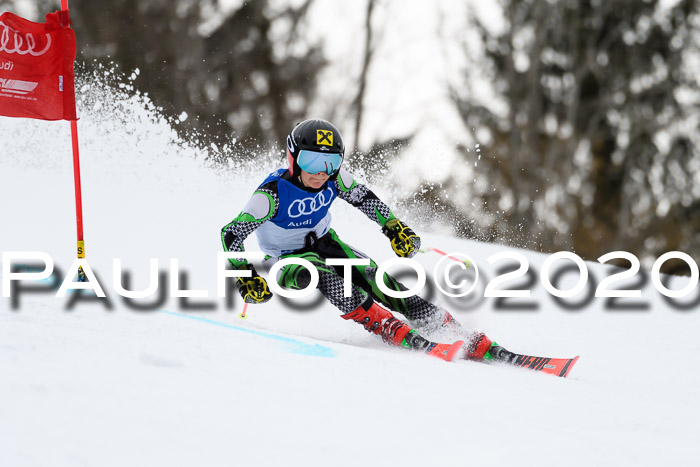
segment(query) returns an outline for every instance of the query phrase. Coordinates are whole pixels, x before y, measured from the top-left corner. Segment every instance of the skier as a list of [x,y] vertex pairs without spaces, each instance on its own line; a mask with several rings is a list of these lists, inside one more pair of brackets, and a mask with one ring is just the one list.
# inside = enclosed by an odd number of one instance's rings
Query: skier
[[[345,243],[330,226],[331,221],[330,206],[337,197],[357,208],[380,226],[383,234],[387,236],[394,252],[401,257],[412,257],[420,250],[420,238],[402,221],[368,188],[354,180],[352,175],[342,168],[345,147],[340,131],[328,121],[311,119],[298,123],[287,137],[286,143],[289,166],[271,173],[256,190],[240,214],[220,231],[224,249],[230,252],[244,252],[244,240],[255,231],[260,248],[266,255],[263,265],[267,266],[282,258],[297,257],[310,261],[318,271],[320,292],[341,311],[343,319],[355,321],[390,344],[421,351],[448,360],[457,357],[479,360],[506,359],[513,354],[491,342],[484,334],[467,331],[447,312],[417,296],[399,299],[384,295],[376,285],[382,279],[391,290],[406,291],[405,287],[388,274],[381,278],[376,275],[377,265],[371,258],[367,266],[352,266],[352,292],[350,297],[344,297],[343,268],[326,265],[326,258],[368,258],[364,254]],[[241,295],[246,303],[264,303],[272,297],[266,282],[246,260],[229,259],[235,269],[250,269],[252,277],[239,277],[236,282]],[[289,264],[280,270],[276,280],[281,286],[292,289],[303,289],[310,284],[311,276],[307,269],[297,264]],[[451,344],[434,344],[416,331],[424,332],[445,331],[465,339]],[[406,317],[411,326],[396,318],[387,308]]]

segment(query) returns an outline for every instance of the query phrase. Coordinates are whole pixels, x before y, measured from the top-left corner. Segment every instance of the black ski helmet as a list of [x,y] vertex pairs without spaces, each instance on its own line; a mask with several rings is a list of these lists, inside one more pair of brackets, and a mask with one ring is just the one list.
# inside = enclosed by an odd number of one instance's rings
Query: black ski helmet
[[[297,124],[287,137],[286,141],[290,175],[297,176],[302,172],[297,162],[299,155],[302,150],[307,150],[317,152],[340,154],[341,158],[344,157],[345,148],[342,136],[339,130],[331,123],[325,120],[319,119],[308,119]],[[338,166],[334,172],[329,176],[332,181],[337,177],[340,166]]]

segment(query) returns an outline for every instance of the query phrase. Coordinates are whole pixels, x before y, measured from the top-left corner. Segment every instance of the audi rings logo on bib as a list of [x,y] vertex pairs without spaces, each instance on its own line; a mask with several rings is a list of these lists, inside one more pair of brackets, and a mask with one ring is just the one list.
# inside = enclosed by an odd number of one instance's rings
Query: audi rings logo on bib
[[294,219],[303,215],[310,215],[329,205],[333,199],[333,191],[329,188],[325,190],[314,195],[314,196],[296,200],[292,202],[288,210],[288,215]]

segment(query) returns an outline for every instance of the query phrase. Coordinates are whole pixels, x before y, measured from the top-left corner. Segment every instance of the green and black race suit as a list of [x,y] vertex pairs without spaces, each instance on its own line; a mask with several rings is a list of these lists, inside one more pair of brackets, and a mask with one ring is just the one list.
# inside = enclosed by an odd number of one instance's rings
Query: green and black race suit
[[[280,258],[295,257],[303,258],[315,265],[319,275],[318,288],[325,297],[343,313],[351,312],[367,300],[374,299],[394,311],[401,313],[418,326],[443,319],[444,311],[417,296],[399,299],[385,295],[377,286],[377,264],[367,256],[343,242],[330,227],[329,206],[336,197],[353,205],[381,227],[395,217],[389,207],[364,185],[357,183],[347,171],[342,168],[336,180],[330,181],[317,190],[307,188],[291,178],[286,170],[281,169],[270,176],[259,186],[241,213],[220,232],[225,251],[238,252],[244,251],[243,241],[252,233],[256,232],[261,250],[269,256],[265,263],[269,265]],[[282,286],[294,289],[304,289],[311,279],[308,271],[302,266],[291,264],[281,269],[276,281]],[[369,266],[352,266],[352,295],[344,298],[343,267],[326,265],[327,258],[368,258]],[[405,292],[405,287],[389,275],[385,274],[383,280],[388,289]],[[242,260],[230,260],[235,268],[246,267],[246,262]]]

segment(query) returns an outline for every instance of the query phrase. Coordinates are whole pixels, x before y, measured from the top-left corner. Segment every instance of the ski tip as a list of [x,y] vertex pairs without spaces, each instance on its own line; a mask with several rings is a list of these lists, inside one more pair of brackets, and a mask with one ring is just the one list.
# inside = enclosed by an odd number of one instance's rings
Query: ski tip
[[569,374],[574,365],[576,364],[580,357],[581,356],[576,356],[575,358],[569,359],[562,369],[558,376],[566,378]]
[[429,355],[440,358],[442,360],[449,362],[455,359],[458,354],[462,351],[464,345],[464,341],[460,340],[450,344],[438,344],[436,343],[432,344],[426,352]]
[[459,340],[452,344],[447,351],[445,358],[446,361],[451,362],[457,355],[462,349],[465,343],[461,340]]

